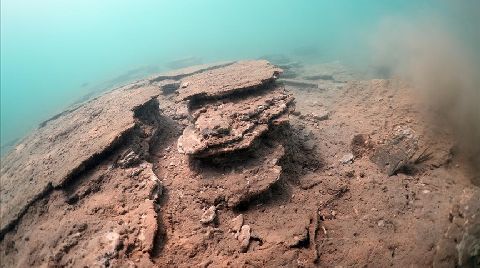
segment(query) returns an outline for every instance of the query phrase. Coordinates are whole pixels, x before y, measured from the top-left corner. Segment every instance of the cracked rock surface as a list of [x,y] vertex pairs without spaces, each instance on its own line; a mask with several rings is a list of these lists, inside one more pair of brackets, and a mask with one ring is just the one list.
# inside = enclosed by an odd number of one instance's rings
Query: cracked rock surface
[[67,111],[46,122],[35,132],[21,141],[12,152],[2,159],[2,181],[0,206],[1,210],[0,225],[0,233],[4,233],[7,228],[23,213],[30,203],[50,189],[61,186],[68,179],[78,173],[102,154],[111,149],[120,142],[125,135],[135,127],[134,110],[159,95],[157,87],[143,87],[135,89],[129,88],[116,90],[92,100],[82,105]]
[[[153,171],[153,166],[150,162],[150,147],[161,128],[161,119],[158,111],[157,88],[139,88],[114,91],[106,94],[65,115],[53,120],[30,137],[26,141],[39,139],[47,134],[66,133],[62,140],[58,140],[60,145],[73,147],[83,145],[84,149],[64,151],[65,157],[51,155],[54,164],[64,160],[61,172],[70,168],[77,171],[69,177],[54,177],[64,173],[56,173],[52,166],[43,167],[52,171],[52,182],[55,186],[24,208],[24,213],[18,216],[13,227],[4,231],[0,247],[4,255],[2,265],[23,267],[40,266],[126,266],[136,260],[143,265],[151,265],[150,254],[154,247],[155,236],[157,232],[157,202],[162,193],[162,184]],[[84,157],[92,160],[81,171],[74,165]],[[51,153],[57,152],[58,148],[53,139],[49,141]],[[117,139],[121,135],[125,135],[115,146],[111,146],[111,141]],[[97,132],[81,132],[93,126]],[[70,124],[78,124],[78,121],[85,123],[72,129]],[[95,117],[85,117],[87,112],[96,113]],[[38,189],[33,187],[25,190],[33,191]],[[94,156],[86,156],[89,151]],[[8,204],[9,199],[1,199]],[[89,141],[92,135],[97,138]],[[118,122],[109,122],[112,118]],[[75,161],[68,161],[76,156]],[[107,112],[107,107],[113,110]],[[103,147],[110,145],[107,150]]]

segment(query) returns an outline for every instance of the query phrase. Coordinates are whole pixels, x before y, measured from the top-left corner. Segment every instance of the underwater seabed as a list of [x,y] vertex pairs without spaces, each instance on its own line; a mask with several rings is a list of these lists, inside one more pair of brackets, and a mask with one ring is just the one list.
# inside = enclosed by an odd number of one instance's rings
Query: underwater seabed
[[373,264],[380,266],[466,266],[478,263],[478,254],[475,250],[479,237],[480,188],[472,183],[473,172],[466,163],[466,155],[456,149],[455,136],[451,129],[437,126],[425,115],[429,110],[410,83],[398,78],[370,79],[374,72],[358,73],[337,61],[315,65],[280,55],[269,55],[257,60],[213,63],[174,61],[176,69],[139,79],[109,91],[99,91],[45,122],[2,158],[0,257],[3,266],[118,266],[135,265],[139,267],[199,266],[204,267],[363,266]]

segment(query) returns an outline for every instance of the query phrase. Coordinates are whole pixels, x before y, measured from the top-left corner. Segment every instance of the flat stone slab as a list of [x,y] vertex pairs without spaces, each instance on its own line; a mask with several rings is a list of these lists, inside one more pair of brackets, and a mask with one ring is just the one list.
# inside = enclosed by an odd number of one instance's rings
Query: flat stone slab
[[190,76],[183,79],[180,89],[178,91],[180,100],[198,100],[224,97],[233,93],[249,90],[264,86],[270,82],[274,81],[282,71],[282,70],[264,60],[258,60],[256,61],[240,61],[222,68],[214,69]]
[[40,128],[20,142],[17,147],[3,158],[1,170],[0,233],[4,232],[25,210],[29,205],[52,188],[60,186],[69,178],[82,170],[103,153],[114,147],[135,126],[134,111],[153,100],[159,95],[158,87],[147,86],[138,88],[123,88],[112,91],[98,97],[78,107],[65,112],[42,124]]
[[149,80],[151,82],[158,82],[164,80],[179,80],[188,76],[200,73],[218,68],[224,67],[230,65],[234,63],[233,61],[223,61],[220,62],[205,64],[196,65],[187,67],[166,72],[156,75],[152,76]]
[[270,125],[281,123],[285,121],[282,115],[286,117],[290,106],[293,101],[293,97],[285,92],[283,88],[276,87],[271,89],[259,91],[255,94],[245,97],[233,99],[227,99],[212,104],[208,104],[191,113],[194,119],[191,125],[186,128],[178,141],[178,148],[179,152],[200,157],[204,157],[237,151],[250,147],[255,140],[269,129]]

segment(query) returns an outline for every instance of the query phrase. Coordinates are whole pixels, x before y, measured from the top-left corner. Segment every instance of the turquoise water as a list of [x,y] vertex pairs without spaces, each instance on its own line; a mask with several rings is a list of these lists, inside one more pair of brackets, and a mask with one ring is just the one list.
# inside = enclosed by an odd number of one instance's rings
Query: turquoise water
[[434,15],[438,17],[472,44],[478,44],[478,33],[479,1],[399,0],[380,1],[368,0],[284,0],[206,0],[138,1],[88,0],[76,1],[54,0],[31,1],[23,0],[1,0],[1,142],[2,146],[13,142],[35,128],[39,123],[92,92],[172,67],[171,61],[192,57],[191,63],[247,58],[256,58],[266,54],[283,54],[295,56],[307,61],[325,61],[338,60],[360,66],[368,64],[372,56],[368,41],[385,19],[395,17],[410,21]]

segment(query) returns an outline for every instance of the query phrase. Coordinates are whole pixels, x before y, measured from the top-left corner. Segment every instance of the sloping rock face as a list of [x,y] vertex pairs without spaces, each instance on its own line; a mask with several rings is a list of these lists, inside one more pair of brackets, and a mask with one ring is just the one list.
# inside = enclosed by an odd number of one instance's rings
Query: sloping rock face
[[[220,63],[205,64],[189,67],[160,74],[116,89],[61,113],[42,123],[37,131],[21,141],[13,151],[2,158],[0,200],[0,237],[6,232],[25,211],[30,204],[51,190],[60,187],[67,181],[87,168],[118,145],[124,142],[125,138],[134,130],[136,124],[135,112],[157,98],[161,94],[160,88],[192,75],[227,66],[234,62],[218,62]],[[131,150],[122,155],[123,161],[118,165],[129,167],[139,163],[146,155],[139,155]]]
[[157,210],[156,200],[161,194],[162,187],[159,180],[152,171],[152,164],[145,162],[139,163],[137,167],[127,169],[117,168],[110,169],[115,159],[111,159],[101,164],[92,172],[78,178],[78,187],[68,187],[62,191],[54,191],[50,194],[48,199],[43,199],[31,206],[19,225],[16,232],[6,234],[5,240],[15,242],[11,244],[5,243],[0,244],[0,250],[8,255],[1,264],[7,267],[37,267],[41,266],[56,267],[123,267],[134,264],[132,260],[137,260],[137,264],[142,267],[154,265],[150,262],[149,254],[153,248],[155,236],[158,230],[156,209]]
[[[9,194],[2,197],[2,218],[4,226],[0,240],[2,265],[22,267],[42,266],[61,267],[82,267],[89,266],[100,267],[133,265],[133,259],[141,266],[151,266],[150,252],[154,249],[154,241],[158,226],[157,220],[158,200],[162,193],[162,186],[150,162],[150,145],[156,141],[162,125],[157,98],[159,87],[126,87],[106,93],[100,97],[56,117],[25,139],[18,149],[7,156],[2,172],[2,180],[10,188],[1,188]],[[36,184],[25,183],[25,178],[19,177],[29,171]],[[33,170],[23,169],[21,163],[29,163]]]
[[120,89],[101,96],[75,109],[69,111],[46,123],[33,134],[25,139],[9,154],[2,161],[2,180],[0,207],[1,214],[0,221],[0,234],[4,232],[25,210],[27,206],[50,189],[60,186],[68,179],[81,171],[102,154],[111,149],[122,140],[128,132],[132,131],[135,126],[134,111],[155,98],[159,93],[156,87],[146,87],[138,89]]

